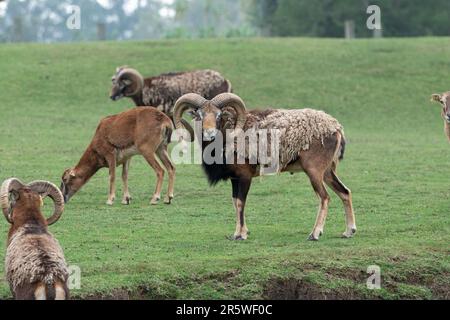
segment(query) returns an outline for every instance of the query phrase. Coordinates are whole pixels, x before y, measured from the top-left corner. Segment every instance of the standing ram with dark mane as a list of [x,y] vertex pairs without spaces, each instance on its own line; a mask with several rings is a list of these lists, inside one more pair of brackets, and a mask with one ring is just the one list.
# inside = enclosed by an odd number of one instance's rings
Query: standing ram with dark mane
[[[247,197],[253,178],[260,175],[263,164],[258,158],[256,162],[249,161],[254,156],[244,151],[244,161],[237,161],[242,159],[239,152],[226,150],[236,142],[226,140],[233,139],[241,132],[245,133],[254,130],[276,130],[279,135],[279,151],[278,172],[305,172],[308,176],[312,186],[320,199],[319,212],[312,232],[308,240],[318,240],[323,233],[330,197],[325,187],[325,183],[340,197],[343,202],[346,214],[346,230],[342,237],[350,238],[356,233],[356,227],[351,192],[338,178],[336,172],[339,161],[343,159],[345,148],[345,141],[343,128],[337,120],[323,112],[310,109],[285,110],[277,109],[247,111],[244,103],[240,97],[230,93],[224,93],[212,99],[208,100],[197,94],[188,94],[180,98],[175,105],[174,114],[175,127],[182,130],[181,118],[185,112],[190,111],[198,121],[202,122],[203,138],[201,143],[203,151],[213,143],[220,134],[224,137],[221,147],[223,156],[222,164],[216,162],[208,164],[203,156],[203,168],[211,184],[230,179],[232,184],[232,196],[237,218],[236,230],[234,236],[234,240],[246,240],[248,231],[245,221],[244,210]],[[227,130],[233,130],[232,136],[227,134]],[[230,154],[232,162],[228,161]]]
[[[223,93],[232,92],[232,87],[230,81],[224,78],[219,72],[211,70],[201,70],[189,72],[169,73],[153,77],[145,78],[136,70],[125,66],[117,68],[116,73],[112,78],[112,87],[110,96],[113,101],[117,101],[125,97],[131,98],[137,107],[147,106],[154,107],[163,112],[171,118],[173,117],[173,108],[177,100],[183,95],[189,93],[195,93],[200,95],[207,99],[211,99],[219,94]],[[188,122],[183,119],[181,121],[186,130],[190,133],[191,138],[190,142],[194,142],[194,131]]]

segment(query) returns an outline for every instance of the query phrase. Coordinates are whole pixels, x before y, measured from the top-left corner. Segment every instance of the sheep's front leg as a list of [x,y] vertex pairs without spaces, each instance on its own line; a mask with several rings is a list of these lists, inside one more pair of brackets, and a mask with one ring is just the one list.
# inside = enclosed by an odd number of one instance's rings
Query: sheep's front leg
[[127,205],[129,205],[132,199],[132,198],[129,192],[128,177],[129,170],[131,159],[128,159],[128,160],[124,162],[123,167],[122,174],[123,186],[124,190],[122,204]]
[[248,229],[246,225],[245,218],[245,205],[247,197],[251,184],[251,179],[232,179],[233,195],[233,203],[235,208],[236,214],[236,229],[233,238],[235,240],[246,240],[248,236]]
[[320,201],[320,203],[315,225],[312,232],[307,240],[314,241],[318,241],[320,236],[323,234],[325,222],[328,212],[328,207],[330,199],[323,182],[323,174],[317,174],[314,172],[307,172],[311,183]]
[[115,155],[112,155],[108,161],[109,167],[110,184],[108,200],[107,201],[107,205],[113,205],[115,198],[116,188],[115,184],[116,164],[116,159]]

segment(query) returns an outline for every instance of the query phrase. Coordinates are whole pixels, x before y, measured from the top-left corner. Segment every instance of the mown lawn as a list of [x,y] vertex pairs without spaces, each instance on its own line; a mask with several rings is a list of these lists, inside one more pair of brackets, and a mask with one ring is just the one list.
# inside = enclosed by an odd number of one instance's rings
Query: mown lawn
[[[231,202],[231,186],[225,183],[210,189],[199,165],[178,166],[175,202],[170,206],[149,206],[149,199],[155,183],[154,174],[141,157],[133,159],[130,182],[134,202],[128,208],[118,202],[112,208],[105,205],[108,187],[106,170],[101,171],[68,205],[61,221],[50,229],[63,245],[68,263],[82,269],[82,288],[71,293],[77,298],[93,297],[214,299],[311,298],[428,298],[450,298],[450,147],[443,133],[439,107],[429,102],[430,94],[450,90],[450,38],[363,40],[269,39],[97,43],[56,45],[0,45],[0,120],[0,180],[15,176],[25,181],[47,179],[59,184],[63,171],[76,163],[92,137],[99,119],[132,107],[131,101],[112,102],[108,100],[110,81],[116,67],[125,64],[133,66],[146,75],[200,68],[216,68],[232,81],[235,91],[252,107],[273,106],[283,108],[315,107],[329,112],[343,123],[349,143],[345,160],[340,167],[340,177],[353,191],[358,233],[354,239],[346,240],[339,238],[345,227],[342,205],[334,193],[324,235],[317,244],[305,241],[314,224],[318,202],[305,175],[257,178],[250,193],[247,214],[251,235],[245,243],[225,240],[234,230],[234,214]],[[367,269],[371,265],[381,266],[382,290],[371,291],[366,288]],[[0,298],[10,298],[7,283],[0,281]],[[8,225],[5,220],[0,225],[0,234],[6,240]],[[5,245],[2,241],[0,261],[4,260]]]

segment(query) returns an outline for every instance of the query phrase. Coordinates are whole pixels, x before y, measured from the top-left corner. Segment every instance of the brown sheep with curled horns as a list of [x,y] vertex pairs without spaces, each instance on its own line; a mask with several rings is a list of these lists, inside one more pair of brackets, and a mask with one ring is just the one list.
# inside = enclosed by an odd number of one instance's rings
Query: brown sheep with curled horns
[[[15,299],[20,300],[64,300],[69,298],[69,290],[67,284],[69,274],[62,249],[58,242],[48,230],[48,226],[57,222],[63,213],[64,207],[64,202],[62,194],[56,186],[49,182],[43,181],[37,181],[26,185],[17,179],[13,178],[2,183],[0,194],[0,204],[5,218],[11,225],[8,235],[6,258],[5,265],[6,277]],[[43,199],[48,196],[54,201],[54,214],[46,220],[41,211]]]
[[[275,159],[278,163],[278,172],[305,172],[308,176],[312,186],[320,200],[318,215],[312,232],[308,240],[318,240],[323,232],[330,198],[324,184],[329,186],[341,199],[344,205],[346,216],[346,230],[342,236],[350,239],[356,232],[356,226],[352,203],[352,195],[350,190],[341,182],[336,173],[339,160],[343,159],[345,148],[345,139],[342,127],[337,120],[323,112],[310,109],[302,109],[290,110],[276,109],[248,111],[241,98],[231,93],[224,93],[210,100],[204,98],[196,94],[187,94],[180,98],[175,105],[174,114],[174,120],[177,129],[182,129],[181,118],[185,112],[190,111],[202,125],[203,140],[201,146],[203,151],[207,150],[218,138],[222,147],[215,152],[222,152],[220,162],[206,163],[204,153],[203,162],[203,168],[211,184],[215,184],[222,180],[231,180],[233,202],[236,213],[236,229],[233,239],[238,240],[246,240],[248,235],[244,212],[247,197],[253,178],[261,174],[261,168],[264,164],[257,158],[258,163],[250,161],[254,156],[246,150],[236,152],[234,148],[229,149],[235,142],[234,137],[241,138],[253,130],[273,130],[279,132],[279,159]],[[233,130],[232,135],[228,134],[227,130]],[[230,144],[229,137],[233,139]],[[237,160],[244,158],[245,161]]]
[[[170,73],[162,74],[157,76],[145,78],[135,69],[125,66],[117,67],[115,75],[112,78],[112,85],[110,97],[113,101],[117,101],[125,97],[131,98],[137,107],[144,107],[142,106],[154,107],[163,112],[171,118],[173,117],[173,109],[176,102],[183,94],[192,93],[196,93],[208,99],[211,99],[220,93],[232,92],[232,87],[231,82],[224,77],[219,72],[212,70],[199,70],[187,72]],[[190,135],[190,142],[194,142],[194,132],[190,124],[182,118],[181,122]]]

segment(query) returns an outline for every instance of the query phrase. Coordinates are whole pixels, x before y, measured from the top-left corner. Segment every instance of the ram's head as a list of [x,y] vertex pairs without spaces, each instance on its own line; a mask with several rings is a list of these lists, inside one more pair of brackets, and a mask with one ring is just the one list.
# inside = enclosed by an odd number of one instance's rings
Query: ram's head
[[224,93],[217,96],[210,101],[197,94],[191,93],[183,96],[176,102],[174,109],[174,122],[177,129],[183,128],[182,123],[183,113],[188,112],[194,117],[196,121],[202,121],[203,141],[213,141],[216,137],[219,131],[225,129],[229,129],[227,124],[232,123],[235,131],[243,130],[247,119],[247,113],[245,104],[241,98],[236,95],[229,93]]
[[[64,210],[64,202],[62,194],[54,184],[46,181],[36,181],[26,185],[16,178],[12,178],[3,182],[0,191],[0,205],[6,220],[10,223],[18,226],[30,220],[41,220],[46,221],[47,225],[51,225],[57,222],[61,216]],[[43,204],[43,199],[47,197],[52,199],[54,203],[54,211],[52,216],[47,219],[44,218],[40,210]]]
[[136,70],[125,66],[117,68],[116,73],[112,78],[112,87],[110,97],[113,101],[119,100],[124,97],[131,97],[135,96],[141,92],[143,88],[144,84],[144,80],[141,74]]

